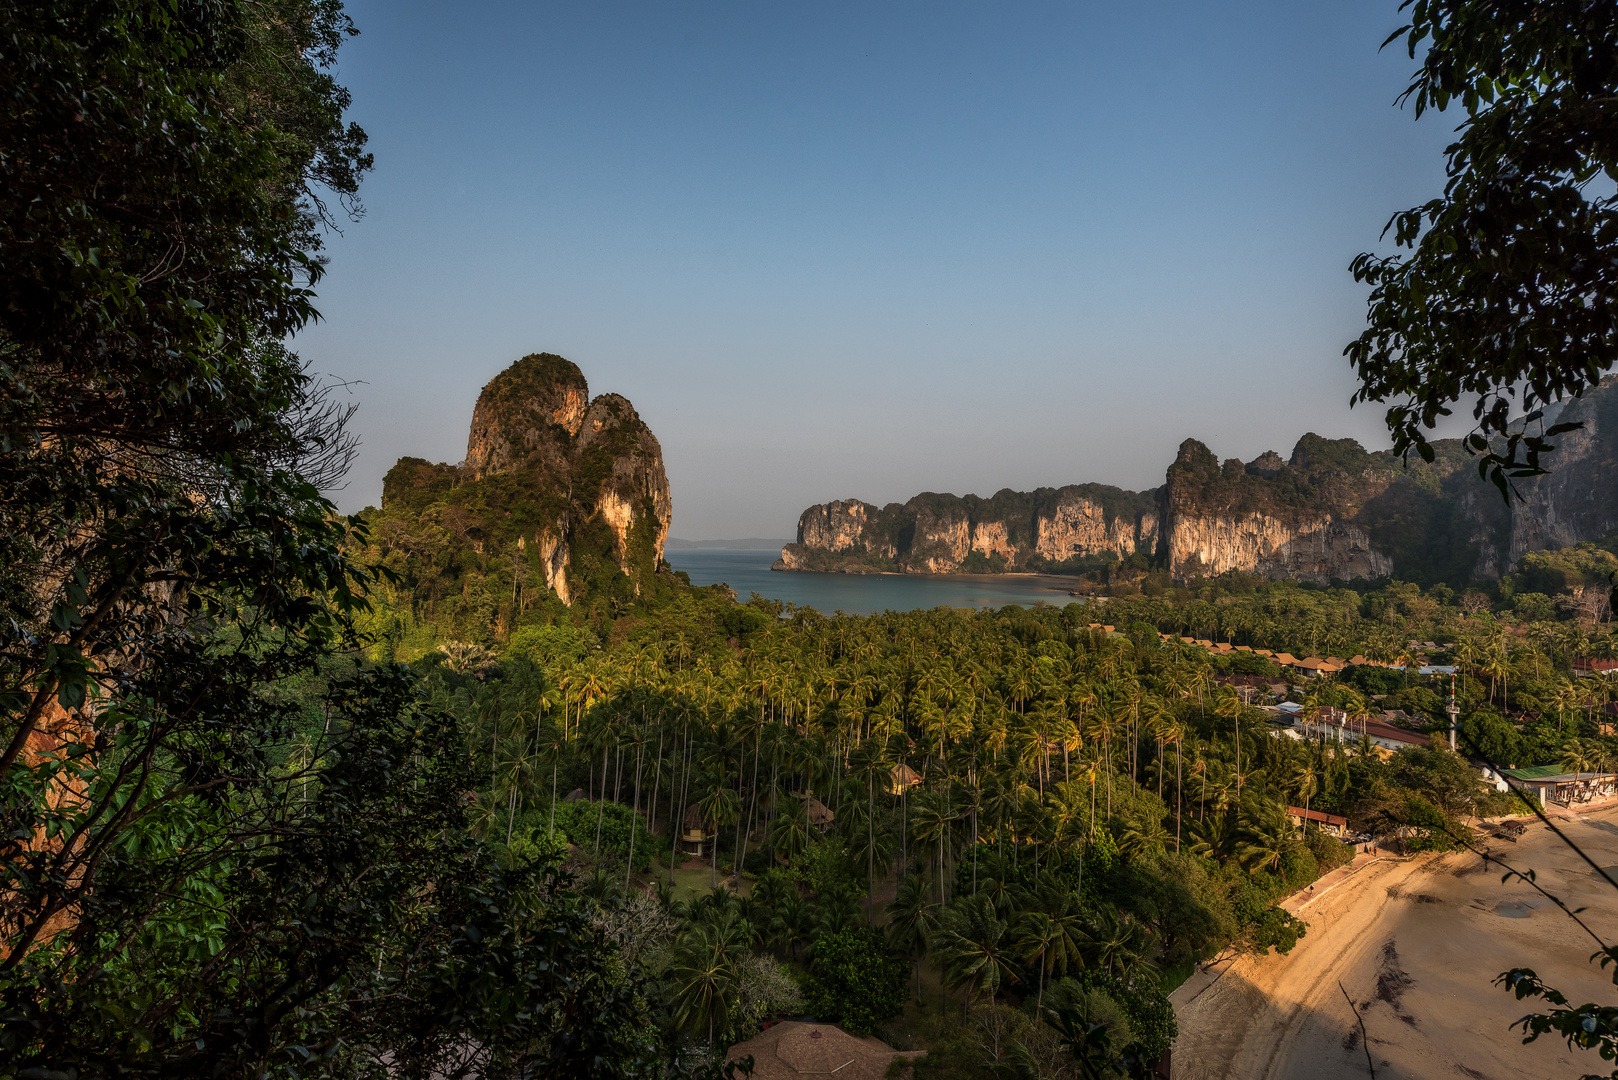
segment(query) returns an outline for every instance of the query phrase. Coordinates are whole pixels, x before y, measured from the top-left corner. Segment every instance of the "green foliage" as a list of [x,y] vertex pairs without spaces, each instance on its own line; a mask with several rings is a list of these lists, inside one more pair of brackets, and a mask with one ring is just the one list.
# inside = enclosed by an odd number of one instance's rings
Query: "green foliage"
[[549,670],[562,669],[600,646],[593,634],[570,623],[560,623],[549,625],[533,625],[520,627],[512,633],[506,648],[507,657],[529,661]]
[[[336,0],[46,3],[8,5],[1,19],[0,279],[0,600],[0,731],[0,1073],[37,1076],[450,1075],[477,1047],[477,1069],[499,1074],[644,1076],[658,1070],[661,1049],[642,987],[540,850],[497,854],[470,834],[463,734],[452,712],[427,704],[411,671],[367,661],[402,649],[421,625],[409,603],[362,617],[367,591],[383,582],[349,554],[370,540],[362,523],[344,522],[318,491],[340,479],[353,447],[346,416],[282,343],[312,319],[321,229],[331,204],[350,207],[370,160],[332,70],[339,44],[355,31]],[[376,631],[373,658],[363,657],[358,629]]]
[[1305,833],[1305,843],[1320,873],[1325,873],[1351,862],[1355,851],[1354,847],[1334,838],[1318,827],[1311,823]]
[[909,971],[905,960],[893,952],[879,930],[850,928],[816,937],[810,979],[805,992],[806,1007],[817,1019],[838,1024],[857,1037],[875,1034],[888,1019],[903,1012]]
[[[556,803],[556,831],[581,852],[596,853],[599,826],[599,851],[616,859],[623,859],[629,855],[632,829],[634,833],[634,869],[642,873],[648,869],[654,856],[666,856],[671,849],[667,837],[649,833],[643,816],[635,814],[631,808],[615,802],[600,802],[581,801]],[[550,805],[546,802],[534,809],[526,820],[532,822],[535,829],[549,829]]]
[[[1618,1061],[1618,1008],[1590,1003],[1574,1006],[1562,992],[1547,985],[1530,968],[1514,968],[1500,975],[1495,984],[1511,991],[1519,1001],[1530,998],[1539,999],[1551,1007],[1546,1012],[1527,1015],[1513,1025],[1522,1029],[1525,1043],[1536,1041],[1542,1035],[1553,1034],[1562,1037],[1570,1049],[1595,1050],[1604,1062]],[[1618,961],[1609,947],[1591,956],[1592,962],[1599,960],[1603,968]],[[1618,1068],[1607,1075],[1618,1078]],[[1594,1074],[1586,1074],[1585,1080],[1594,1080]]]
[[844,840],[836,835],[813,838],[793,869],[794,878],[815,894],[826,894],[840,892],[856,896],[864,896],[867,884],[863,865],[857,865]]
[[1413,101],[1417,113],[1459,105],[1466,115],[1446,153],[1449,178],[1442,196],[1394,216],[1388,230],[1409,256],[1361,254],[1351,266],[1356,279],[1371,286],[1368,329],[1345,350],[1361,378],[1357,401],[1393,402],[1386,417],[1399,455],[1414,450],[1431,460],[1425,433],[1462,398],[1476,398],[1474,447],[1504,495],[1508,477],[1535,473],[1558,428],[1511,427],[1511,405],[1518,392],[1530,410],[1592,387],[1618,356],[1618,284],[1609,271],[1618,241],[1618,202],[1594,177],[1618,175],[1612,132],[1591,117],[1618,85],[1618,69],[1611,61],[1618,38],[1618,19],[1609,7],[1560,2],[1511,9],[1478,0],[1417,0],[1408,6],[1411,21],[1394,34],[1421,63],[1402,100]]
[[[1520,605],[1526,601],[1533,604],[1536,614],[1543,619],[1551,614],[1548,597],[1595,589],[1605,593],[1612,587],[1613,575],[1618,573],[1618,556],[1594,542],[1584,542],[1575,547],[1556,550],[1527,552],[1519,559],[1513,574],[1515,588],[1525,591],[1516,601]],[[1530,596],[1541,593],[1539,601],[1531,601]]]
[[1284,955],[1290,952],[1300,938],[1307,934],[1307,925],[1280,907],[1271,907],[1265,911],[1248,935],[1248,942],[1253,951],[1260,955],[1267,955],[1272,948],[1277,952]]
[[[1092,1030],[1098,1024],[1107,1030],[1102,1057],[1108,1057],[1129,1072],[1157,1061],[1170,1046],[1178,1033],[1177,1020],[1159,981],[1155,977],[1124,976],[1103,971],[1088,970],[1076,977],[1059,982],[1054,993],[1054,1011],[1074,1013],[1087,1022],[1084,1027]],[[1092,1041],[1093,1050],[1101,1048]]]

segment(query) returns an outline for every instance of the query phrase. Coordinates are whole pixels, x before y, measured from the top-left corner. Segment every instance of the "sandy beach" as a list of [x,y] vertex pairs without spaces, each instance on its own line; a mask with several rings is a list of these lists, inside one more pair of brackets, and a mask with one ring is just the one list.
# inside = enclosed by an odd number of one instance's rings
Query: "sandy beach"
[[[1491,982],[1514,965],[1531,967],[1575,1002],[1612,1003],[1618,996],[1609,976],[1585,961],[1597,946],[1567,916],[1521,882],[1501,883],[1499,870],[1466,853],[1368,860],[1291,904],[1310,930],[1289,956],[1237,957],[1215,981],[1196,976],[1172,996],[1182,1031],[1173,1050],[1174,1076],[1188,1080],[1225,1077],[1264,1080],[1368,1076],[1365,1048],[1344,990],[1360,1009],[1380,1080],[1457,1076],[1485,1080],[1572,1076],[1603,1071],[1600,1057],[1547,1037],[1527,1046],[1509,1026],[1531,1008]],[[1585,921],[1609,940],[1618,932],[1618,894],[1537,820],[1518,843],[1491,840],[1490,849],[1519,869],[1535,868],[1540,884],[1575,908],[1586,906]],[[1610,873],[1618,861],[1618,806],[1559,821],[1560,827]]]

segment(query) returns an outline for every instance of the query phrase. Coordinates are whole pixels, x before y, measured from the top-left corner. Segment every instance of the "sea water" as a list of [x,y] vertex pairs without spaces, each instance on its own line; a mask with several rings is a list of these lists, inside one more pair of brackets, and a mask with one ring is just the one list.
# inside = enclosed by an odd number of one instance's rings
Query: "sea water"
[[755,591],[764,597],[814,608],[825,615],[840,610],[848,614],[872,614],[887,610],[906,611],[939,607],[1001,607],[1012,603],[1028,607],[1040,602],[1060,607],[1076,600],[1065,591],[1034,579],[1014,576],[975,578],[887,574],[855,575],[851,574],[771,571],[771,564],[780,556],[778,551],[696,549],[666,551],[665,556],[674,569],[688,573],[693,585],[726,584],[744,601]]

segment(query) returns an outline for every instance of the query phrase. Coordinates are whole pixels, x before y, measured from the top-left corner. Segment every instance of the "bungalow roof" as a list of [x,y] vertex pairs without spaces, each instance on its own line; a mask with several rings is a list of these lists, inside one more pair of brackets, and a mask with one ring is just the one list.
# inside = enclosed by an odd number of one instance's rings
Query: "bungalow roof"
[[1328,814],[1311,808],[1307,809],[1293,806],[1287,806],[1287,813],[1292,816],[1307,820],[1344,827],[1349,823],[1345,817]]
[[902,786],[908,787],[920,783],[922,779],[921,775],[908,765],[902,762],[895,765],[890,771],[891,782],[895,787]]
[[806,792],[803,796],[806,802],[806,814],[810,824],[820,827],[831,824],[834,819],[834,813],[813,795]]
[[[1392,725],[1376,719],[1361,720],[1363,733],[1373,738],[1380,738],[1386,741],[1397,742],[1418,746],[1431,746],[1431,736]],[[1351,722],[1348,729],[1351,733],[1354,726]]]

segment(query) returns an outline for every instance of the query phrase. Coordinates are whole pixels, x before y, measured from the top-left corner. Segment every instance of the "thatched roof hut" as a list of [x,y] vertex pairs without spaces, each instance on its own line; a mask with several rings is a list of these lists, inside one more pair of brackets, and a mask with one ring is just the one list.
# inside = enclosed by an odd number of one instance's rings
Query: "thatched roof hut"
[[834,813],[812,794],[804,793],[807,818],[811,825],[823,830],[830,827],[834,818]]
[[883,1080],[895,1058],[914,1059],[921,1051],[897,1052],[874,1037],[859,1039],[830,1024],[784,1021],[769,1027],[752,1039],[729,1048],[727,1059],[734,1061],[752,1055],[755,1080],[793,1080],[797,1077],[834,1075],[839,1080]]
[[682,820],[682,828],[688,832],[696,832],[700,833],[704,831],[705,825],[698,803],[693,803],[687,807]]
[[889,785],[890,791],[895,794],[921,783],[922,779],[921,775],[906,764],[901,762],[893,767],[890,771]]

